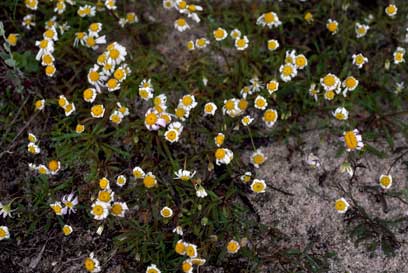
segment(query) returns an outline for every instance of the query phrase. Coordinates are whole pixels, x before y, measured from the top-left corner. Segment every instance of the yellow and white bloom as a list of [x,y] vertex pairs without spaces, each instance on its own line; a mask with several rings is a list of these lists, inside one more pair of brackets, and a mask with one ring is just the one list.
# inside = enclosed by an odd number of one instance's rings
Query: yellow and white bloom
[[328,19],[326,26],[326,27],[332,35],[336,34],[338,31],[338,23],[337,21],[332,19]]
[[379,179],[379,183],[381,187],[381,188],[385,189],[389,189],[392,185],[392,176],[390,175],[381,175]]
[[371,28],[367,25],[363,24],[361,24],[357,22],[355,26],[355,31],[357,39],[358,38],[364,37],[367,33],[367,31]]
[[35,101],[34,106],[35,106],[35,110],[40,111],[44,109],[45,105],[45,101],[46,100],[43,99]]
[[84,133],[85,127],[83,124],[80,124],[78,123],[75,128],[76,133],[81,134],[83,131]]
[[265,13],[263,14],[259,17],[258,18],[256,22],[257,25],[268,26],[269,28],[276,27],[280,26],[282,24],[277,14],[276,13],[271,11],[272,12]]
[[335,208],[337,212],[342,214],[346,212],[348,210],[349,206],[349,205],[345,198],[340,198],[335,201]]
[[267,157],[262,153],[263,152],[259,149],[252,153],[252,154],[250,158],[250,162],[254,165],[255,168],[259,168],[260,166],[260,165],[264,164],[264,163],[267,159]]
[[239,242],[238,242],[234,240],[230,240],[227,245],[226,248],[227,248],[227,252],[231,254],[234,254],[238,252],[240,248],[240,246]]
[[249,39],[245,35],[241,37],[240,37],[236,39],[235,40],[235,44],[234,42],[236,49],[241,51],[246,49],[248,47],[249,43]]
[[64,225],[62,229],[63,233],[65,236],[69,236],[73,231],[73,228],[69,225]]
[[107,48],[107,52],[108,56],[107,63],[114,65],[118,65],[125,60],[125,58],[127,55],[127,51],[125,47],[116,42],[112,42],[114,43],[109,44]]
[[250,186],[252,191],[256,193],[264,193],[266,188],[266,184],[264,180],[256,179],[254,179]]
[[76,211],[75,207],[78,203],[78,197],[73,195],[75,194],[73,193],[68,194],[70,195],[64,195],[62,198],[62,202],[65,206],[67,208],[67,212],[69,213],[73,212],[74,214]]
[[240,176],[240,180],[245,183],[249,183],[252,177],[252,173],[248,171],[249,172],[246,172],[242,175]]
[[55,175],[57,174],[61,167],[60,161],[54,160],[50,160],[47,165],[49,171],[51,175]]
[[30,142],[27,147],[28,152],[30,152],[32,154],[38,154],[42,151],[41,150],[35,143]]
[[198,256],[197,246],[195,244],[187,243],[186,245],[185,252],[186,250],[186,255],[190,257],[190,258],[194,258]]
[[100,104],[98,104],[91,107],[91,113],[92,117],[97,118],[103,118],[105,112],[105,108],[104,105]]
[[342,82],[343,92],[343,96],[346,96],[348,91],[352,91],[356,89],[359,83],[359,81],[355,78],[353,76],[349,76]]
[[356,129],[349,131],[345,131],[343,134],[342,140],[344,141],[347,151],[361,150],[364,146],[364,144],[362,140],[362,136],[361,135],[357,129]]
[[105,7],[109,10],[116,10],[117,8],[116,4],[116,0],[105,0]]
[[54,51],[54,44],[53,40],[43,39],[44,40],[37,41],[36,40],[35,45],[39,47],[39,50],[36,56],[36,59],[37,61],[41,60],[42,56],[46,54],[52,54]]
[[123,118],[123,117],[122,113],[117,110],[114,110],[111,114],[109,118],[109,120],[113,122],[115,124],[120,124],[122,122]]
[[276,110],[272,109],[267,109],[264,113],[262,118],[265,123],[266,127],[270,128],[274,125],[278,118],[278,112]]
[[123,187],[126,184],[127,180],[126,176],[122,175],[119,175],[116,179],[116,183],[119,187]]
[[89,257],[87,257],[84,261],[84,266],[87,271],[91,273],[93,273],[100,272],[101,270],[99,261],[96,259],[93,252],[91,252]]
[[113,201],[114,201],[114,192],[109,188],[105,188],[104,190],[100,190],[98,193],[97,200],[104,203],[108,204]]
[[33,10],[37,10],[38,8],[38,0],[25,0],[24,2],[26,7],[29,9]]
[[267,47],[269,51],[274,51],[278,49],[280,45],[279,44],[278,40],[274,39],[270,39],[272,40],[268,40],[267,43]]
[[144,178],[145,174],[145,173],[141,167],[137,166],[133,168],[132,173],[134,177],[134,178],[139,179],[140,179]]
[[187,22],[184,18],[180,18],[178,19],[174,22],[174,26],[179,32],[183,32],[188,29],[190,28],[190,27]]
[[396,5],[392,4],[390,4],[385,8],[385,12],[388,16],[393,17],[397,14],[398,9]]
[[320,83],[322,86],[326,91],[335,91],[337,92],[335,93],[340,93],[336,91],[338,90],[340,86],[340,80],[336,75],[329,73],[320,79]]
[[146,174],[145,175],[143,179],[144,186],[147,188],[152,188],[156,186],[157,186],[157,181],[156,176],[151,173],[153,172],[149,172]]
[[230,33],[230,37],[234,39],[235,40],[239,38],[240,36],[241,38],[241,31],[237,29],[233,29]]
[[195,96],[193,95],[184,95],[179,101],[179,105],[188,111],[189,111],[197,106],[197,101],[196,103]]
[[7,36],[7,43],[11,46],[16,46],[19,34],[11,33]]
[[110,205],[107,203],[99,201],[96,201],[96,202],[92,204],[91,214],[93,215],[95,220],[103,220],[107,218],[109,213]]
[[393,54],[394,64],[399,64],[403,62],[405,62],[404,56],[406,52],[406,50],[404,48],[400,47],[399,46]]
[[225,139],[225,135],[222,133],[218,133],[216,137],[215,136],[214,141],[217,147],[221,147],[223,144]]
[[308,65],[308,63],[307,58],[302,54],[300,54],[295,56],[294,63],[297,69],[301,70]]
[[254,106],[256,109],[265,110],[268,105],[267,101],[266,100],[263,96],[259,95],[255,98],[254,102]]
[[4,226],[0,226],[0,241],[5,239],[9,239],[10,237],[10,235],[8,227]]
[[50,204],[51,209],[53,210],[56,215],[60,215],[61,216],[66,214],[67,212],[67,207],[63,207],[61,203],[62,202],[57,201],[57,202]]
[[160,215],[165,218],[171,218],[173,215],[173,210],[170,208],[166,206],[167,207],[163,207],[160,212]]
[[337,107],[339,108],[335,108],[337,109],[332,113],[334,117],[338,120],[347,120],[348,118],[349,112],[343,107]]
[[166,125],[166,120],[161,117],[160,116],[156,109],[152,108],[149,108],[147,112],[145,114],[145,121],[144,121],[146,128],[150,131],[156,131],[160,129],[161,127],[165,127]]
[[77,14],[81,17],[87,17],[85,16],[91,17],[95,16],[96,12],[96,8],[95,6],[85,5],[84,6],[80,6],[77,12]]
[[161,273],[161,272],[157,267],[155,264],[151,264],[151,265],[147,267],[146,272],[147,273]]
[[36,25],[36,23],[32,20],[34,19],[34,15],[30,14],[29,14],[24,17],[22,22],[22,26],[29,30],[31,29],[31,27]]
[[179,140],[179,138],[180,134],[178,130],[174,129],[168,129],[165,133],[164,135],[165,139],[171,143],[178,142]]
[[205,38],[200,38],[195,40],[195,45],[198,49],[202,49],[207,47],[208,44],[210,44],[209,40],[208,40]]
[[241,119],[241,123],[245,126],[249,126],[253,121],[255,119],[250,116],[251,115],[247,115],[245,116]]
[[217,109],[217,107],[213,102],[209,102],[204,105],[204,116],[205,116],[209,115],[214,116]]
[[110,211],[113,216],[120,217],[124,217],[127,210],[128,210],[128,206],[127,206],[126,202],[114,202],[111,207],[110,210]]
[[226,165],[230,163],[233,158],[233,153],[231,150],[224,148],[219,148],[215,151],[215,155],[216,163],[217,165],[226,164]]
[[196,173],[196,171],[192,171],[180,169],[174,173],[177,176],[173,179],[178,179],[184,181],[188,181],[192,179]]
[[183,261],[181,267],[182,271],[185,273],[192,273],[193,271],[193,265],[191,261],[191,259],[186,259],[188,260]]
[[226,30],[220,27],[218,28],[217,29],[213,31],[213,35],[216,41],[220,41],[224,40],[227,36],[228,34]]
[[93,103],[96,98],[97,93],[95,88],[87,88],[87,89],[83,91],[83,98],[86,102]]
[[270,81],[266,84],[266,88],[269,94],[271,95],[279,89],[279,82],[276,80],[272,80]]
[[281,73],[280,76],[283,81],[286,82],[290,81],[293,78],[297,75],[297,69],[295,65],[291,63],[286,63],[282,65],[281,65],[279,69],[280,73]]
[[368,62],[368,58],[363,56],[360,52],[359,54],[353,54],[352,57],[354,66],[355,65],[360,69],[362,68],[364,64]]

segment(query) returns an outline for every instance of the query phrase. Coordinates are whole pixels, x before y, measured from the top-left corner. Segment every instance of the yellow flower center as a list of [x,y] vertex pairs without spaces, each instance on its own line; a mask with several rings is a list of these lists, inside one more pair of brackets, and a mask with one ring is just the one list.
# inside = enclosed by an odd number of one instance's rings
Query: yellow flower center
[[118,50],[114,48],[110,50],[109,53],[110,58],[115,59],[119,58],[120,54],[119,50]]
[[2,229],[4,228],[0,228],[0,238],[2,238],[6,237],[6,233],[5,230]]
[[282,70],[283,75],[286,76],[290,76],[292,74],[293,70],[291,66],[289,65],[285,65]]
[[84,89],[83,96],[84,100],[88,101],[92,99],[94,95],[94,91],[90,88],[89,88],[85,90]]
[[156,179],[152,176],[145,176],[143,183],[144,183],[145,187],[150,188],[152,188],[156,183]]
[[123,69],[117,69],[114,73],[114,75],[115,79],[120,80],[122,80],[124,78],[125,74]]
[[59,165],[58,161],[54,160],[52,160],[48,163],[48,167],[50,171],[57,171],[59,167]]
[[331,32],[335,32],[337,29],[337,23],[333,22],[330,22],[327,26],[328,30]]
[[271,110],[267,110],[266,112],[265,110],[264,116],[264,120],[267,122],[272,122],[276,120],[276,114],[275,112]]
[[111,212],[115,215],[120,215],[122,213],[123,209],[121,205],[119,204],[114,204],[111,209]]
[[91,108],[91,112],[96,116],[101,116],[103,112],[103,106],[101,105],[96,105]]
[[185,110],[183,108],[179,107],[175,109],[175,115],[179,118],[180,118],[184,117],[185,113]]
[[232,253],[236,252],[238,248],[238,244],[235,242],[229,242],[227,246],[227,250]]
[[226,153],[224,149],[220,148],[216,150],[215,155],[216,159],[220,160],[224,158],[226,155]]
[[47,65],[46,69],[45,70],[45,71],[47,75],[51,75],[55,73],[56,69],[55,70],[55,66],[51,65]]
[[95,262],[90,258],[86,258],[84,262],[85,267],[87,271],[92,272],[95,268]]
[[210,113],[213,111],[213,105],[211,104],[206,104],[205,107],[205,112]]
[[239,39],[238,38],[236,43],[238,48],[242,48],[245,47],[246,43],[246,40],[242,38]]
[[258,165],[262,164],[263,162],[264,164],[265,159],[263,155],[260,154],[256,154],[253,158],[253,162]]
[[118,83],[118,81],[116,79],[112,78],[113,79],[109,79],[107,83],[107,87],[110,89],[113,89],[117,87]]
[[255,182],[253,186],[252,184],[252,187],[253,191],[258,193],[259,192],[263,191],[265,188],[264,184],[260,182],[256,182],[256,184]]
[[53,30],[51,29],[50,29],[45,32],[44,33],[45,37],[50,38],[48,39],[52,39],[53,38],[55,34]]
[[273,13],[271,12],[264,14],[264,19],[267,24],[272,23],[275,21],[275,17]]
[[92,82],[95,82],[99,80],[100,76],[98,72],[96,71],[92,71],[89,73],[89,77]]
[[148,114],[147,114],[145,118],[145,122],[146,124],[151,126],[155,124],[157,122],[158,118],[156,114],[154,113],[150,113]]
[[45,40],[40,41],[39,46],[41,49],[45,49],[48,45],[48,40],[47,40],[43,39]]
[[358,142],[356,134],[352,131],[347,131],[344,136],[344,140],[346,145],[349,149],[353,150],[357,148]]
[[176,23],[178,26],[183,27],[187,24],[186,23],[185,19],[181,18],[177,20]]
[[109,202],[111,199],[111,194],[107,191],[100,191],[98,194],[98,200],[102,201],[103,202]]
[[343,211],[345,210],[347,206],[345,202],[342,200],[337,200],[335,204],[335,209],[338,211]]
[[356,83],[356,80],[352,77],[348,77],[346,80],[345,84],[347,88],[351,88],[355,87]]
[[330,87],[334,86],[334,85],[336,81],[335,82],[335,77],[332,75],[326,75],[323,80],[323,81],[325,85]]
[[214,31],[214,34],[215,38],[220,39],[224,38],[225,34],[225,31],[222,29],[218,28],[218,29]]
[[99,216],[103,215],[104,211],[104,208],[100,205],[95,205],[92,209],[92,211],[94,215]]
[[382,178],[381,176],[380,183],[380,184],[384,186],[384,187],[388,187],[391,183],[391,180],[389,176],[383,176]]

